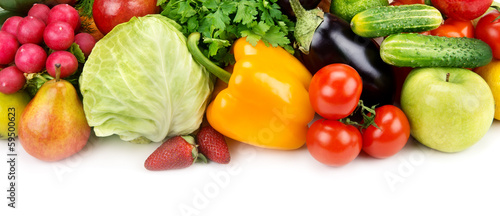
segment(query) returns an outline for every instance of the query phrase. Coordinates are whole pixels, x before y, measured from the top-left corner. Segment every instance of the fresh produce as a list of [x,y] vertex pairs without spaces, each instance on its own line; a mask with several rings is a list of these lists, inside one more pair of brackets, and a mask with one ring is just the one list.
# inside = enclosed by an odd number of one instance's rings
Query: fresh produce
[[401,95],[401,106],[410,123],[412,136],[421,143],[431,148],[445,152],[458,152],[464,150],[477,142],[486,134],[492,123],[495,110],[495,105],[492,93],[488,85],[480,76],[473,72],[466,69],[456,68],[422,68],[413,70],[407,78],[404,84]]
[[335,63],[342,63],[347,64],[354,68],[359,74],[363,81],[363,91],[361,97],[365,104],[370,106],[377,104],[381,105],[388,104],[392,104],[395,89],[394,82],[394,78],[391,67],[382,61],[378,48],[375,42],[367,38],[361,37],[352,32],[349,23],[335,16],[328,13],[323,14],[324,19],[318,16],[319,10],[314,10],[306,11],[298,5],[296,0],[291,0],[292,7],[297,15],[297,24],[295,30],[295,37],[301,51],[299,58],[311,73],[315,73],[324,66]]
[[22,72],[27,73],[37,73],[42,71],[45,67],[46,59],[47,59],[47,55],[45,51],[41,46],[32,43],[28,43],[22,45],[17,51],[15,57],[15,64]]
[[394,0],[389,4],[395,6],[401,5],[416,4],[421,4],[432,5],[431,2],[431,0]]
[[324,164],[331,166],[342,166],[347,164],[356,158],[359,154],[362,148],[362,137],[357,128],[351,125],[347,125],[335,120],[320,119],[314,122],[309,129],[307,133],[307,147],[309,152],[315,159]]
[[486,82],[489,86],[493,94],[494,99],[496,103],[495,111],[495,115],[494,118],[498,120],[500,120],[500,60],[496,59],[495,59],[487,65],[475,69],[474,71],[482,77]]
[[[290,5],[290,1],[288,0],[277,0],[277,3],[281,9],[282,12],[286,15],[290,17],[294,17],[295,15]],[[307,10],[316,8],[320,4],[321,0],[299,0],[301,5]]]
[[60,21],[56,21],[50,23],[46,26],[43,34],[43,38],[45,43],[50,49],[55,50],[65,50],[69,48],[75,40],[74,38],[75,36],[74,31],[72,27],[69,23]]
[[96,43],[96,41],[94,37],[91,34],[87,33],[80,33],[76,35],[75,34],[74,41],[77,45],[78,43],[78,45],[86,57],[88,57]]
[[469,38],[454,38],[433,36],[409,33],[410,34],[397,34],[387,37],[382,43],[380,49],[380,54],[382,58],[386,63],[400,67],[454,67],[473,68],[486,65],[491,61],[492,57],[491,48],[485,43],[477,39]]
[[36,44],[40,44],[43,40],[43,34],[45,27],[45,23],[41,20],[32,16],[27,16],[20,21],[18,25],[16,37],[20,44],[31,43]]
[[41,20],[46,24],[47,24],[49,16],[50,10],[51,10],[47,5],[43,4],[39,4],[35,3],[30,9],[28,12],[28,16],[32,16],[37,18]]
[[209,125],[201,128],[196,137],[196,142],[198,145],[199,152],[203,154],[208,159],[217,163],[224,164],[228,164],[230,161],[230,153],[224,136]]
[[59,4],[67,4],[74,5],[75,1],[76,0],[3,0],[1,1],[0,2],[0,7],[6,10],[19,13],[26,14],[32,7],[35,3],[39,3],[49,5],[49,6],[53,6]]
[[493,0],[431,0],[433,6],[440,10],[445,16],[459,20],[472,20],[482,15],[487,11],[488,7],[492,4]]
[[315,111],[324,118],[334,120],[342,119],[350,115],[356,108],[362,92],[362,82],[361,78],[355,69],[347,65],[338,63],[334,64],[328,65],[319,70],[312,78],[309,88],[309,98],[312,106]]
[[19,23],[23,18],[19,16],[12,16],[5,20],[5,21],[1,27],[1,31],[4,31],[10,33],[15,36],[17,36],[17,30]]
[[236,62],[232,75],[218,67],[207,59],[197,47],[200,37],[200,33],[192,33],[188,39],[188,48],[195,59],[223,81],[228,83],[228,88],[221,91],[207,108],[207,119],[211,126],[224,135],[235,140],[261,147],[274,149],[289,150],[300,148],[305,142],[307,131],[307,125],[314,117],[314,111],[309,102],[308,89],[311,78],[309,71],[292,55],[280,47],[268,47],[260,40],[255,47],[244,38],[238,39],[233,45],[233,50]]
[[371,38],[387,36],[393,34],[407,32],[422,32],[438,28],[443,21],[441,13],[435,8],[431,6],[419,4],[411,4],[413,5],[389,6],[372,8],[362,11],[352,18],[351,23],[352,31],[358,35]]
[[20,118],[19,127],[19,140],[25,151],[34,157],[41,160],[48,161],[57,161],[68,157],[80,151],[86,144],[89,138],[91,130],[86,120],[81,101],[75,89],[72,84],[64,80],[59,79],[58,74],[55,79],[47,82],[40,88],[35,96],[26,107]]
[[473,23],[469,20],[464,21],[451,18],[449,18],[445,20],[444,24],[443,24],[436,29],[431,30],[429,34],[437,36],[454,37],[463,37],[474,38],[474,27]]
[[200,48],[204,55],[219,66],[224,67],[234,62],[234,58],[230,51],[231,45],[239,38],[246,37],[248,42],[255,46],[260,39],[266,44],[275,47],[279,46],[292,53],[293,50],[289,36],[294,24],[290,21],[286,15],[282,14],[276,1],[244,0],[237,1],[227,0],[216,1],[204,0],[195,0],[191,1],[177,0],[169,0],[163,7],[162,14],[179,23],[182,27],[182,31],[186,37],[192,33],[197,32],[201,33],[203,39],[200,44]]
[[176,136],[167,140],[154,151],[146,160],[144,164],[145,168],[149,170],[156,171],[165,170],[180,169],[185,168],[190,166],[196,162],[206,162],[206,158],[201,154],[199,154],[196,146],[193,137],[189,136]]
[[374,120],[375,125],[371,124],[367,128],[362,130],[363,150],[365,152],[371,156],[377,158],[386,158],[394,155],[400,151],[406,144],[410,135],[410,124],[405,114],[398,107],[391,105],[386,105],[379,107],[374,110],[376,114]]
[[[30,98],[26,92],[22,91],[17,92],[12,94],[4,94],[0,92],[0,139],[7,139],[10,137],[17,137],[18,133],[18,128],[20,117],[28,103],[30,102]],[[14,132],[11,128],[9,131],[9,127],[14,127]],[[14,125],[10,123],[13,118]]]
[[372,8],[383,6],[389,6],[389,0],[334,0],[330,5],[330,13],[331,13],[343,19],[347,22],[350,23],[353,17],[357,14],[365,10]]
[[19,44],[15,36],[9,33],[4,31],[0,31],[0,65],[6,65],[14,61],[15,59],[15,55],[19,47]]
[[22,71],[21,71],[15,66],[11,66],[4,69],[0,70],[0,92],[4,94],[11,94],[15,93],[21,89],[24,85],[26,82],[26,80],[24,76]]
[[51,9],[48,16],[47,25],[58,21],[67,23],[71,26],[75,33],[76,32],[80,29],[81,24],[78,11],[74,8],[71,6],[67,4],[58,4]]
[[0,26],[4,25],[6,21],[7,20],[12,17],[18,17],[23,16],[23,14],[15,12],[5,10],[2,8],[0,8]]
[[60,64],[60,78],[64,78],[68,77],[77,71],[78,67],[78,62],[75,56],[71,53],[67,51],[55,51],[48,56],[46,62],[46,67],[47,71],[52,77],[56,77],[56,71],[57,71],[55,66],[56,64]]
[[34,3],[42,2],[40,1],[42,0],[3,0],[1,1],[0,2],[0,7],[6,10],[14,12],[23,13],[27,13]]
[[148,14],[154,14],[159,12],[159,8],[157,5],[157,0],[94,0],[93,9],[92,13],[96,25],[100,32],[105,35],[109,33],[116,25],[129,21],[133,17],[140,17],[144,16]]
[[496,59],[500,59],[500,18],[499,20],[500,12],[497,10],[495,10],[490,12],[481,18],[478,22],[476,26],[475,32],[476,38],[481,40],[487,43],[492,49],[493,55]]
[[143,143],[163,141],[164,137],[189,134],[199,128],[211,93],[213,89],[213,79],[207,71],[193,60],[186,46],[186,38],[179,30],[179,26],[171,20],[161,15],[148,15],[143,17],[133,18],[128,22],[117,26],[107,35],[97,43],[84,66],[79,82],[83,98],[84,108],[89,125],[93,127],[97,136],[109,136],[117,133],[123,140]]

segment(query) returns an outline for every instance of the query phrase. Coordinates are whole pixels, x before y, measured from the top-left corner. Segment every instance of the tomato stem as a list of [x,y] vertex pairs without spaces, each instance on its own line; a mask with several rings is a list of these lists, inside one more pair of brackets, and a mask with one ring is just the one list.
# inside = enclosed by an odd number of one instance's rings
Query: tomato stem
[[352,116],[360,110],[361,114],[363,118],[362,123],[357,122],[352,120],[348,117],[340,120],[339,121],[345,124],[354,126],[361,130],[361,129],[365,129],[372,125],[378,129],[380,129],[378,125],[375,122],[375,117],[376,115],[375,108],[377,105],[371,106],[373,107],[368,107],[364,104],[362,100],[359,100],[358,105],[356,108],[350,116]]

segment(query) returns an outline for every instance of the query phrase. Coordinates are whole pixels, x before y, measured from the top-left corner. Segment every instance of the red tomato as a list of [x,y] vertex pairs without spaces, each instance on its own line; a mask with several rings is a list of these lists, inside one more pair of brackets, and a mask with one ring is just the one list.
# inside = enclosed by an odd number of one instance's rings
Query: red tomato
[[360,152],[362,147],[362,137],[358,129],[354,126],[345,124],[335,120],[320,119],[313,123],[309,129],[307,134],[306,143],[308,149],[310,153],[315,159],[324,164],[331,166],[342,166],[350,162],[356,158]]
[[476,38],[481,40],[487,43],[492,49],[493,55],[496,59],[500,59],[500,19],[494,20],[500,16],[500,12],[496,11],[490,12],[481,18],[478,22],[476,26]]
[[360,76],[355,69],[348,65],[339,63],[337,64],[331,64],[324,67],[317,72],[312,78],[309,89],[309,96],[312,107],[318,114],[327,119],[335,120],[344,118],[350,115],[354,110],[356,108],[362,92],[362,81]]
[[460,20],[472,20],[477,18],[484,14],[491,5],[494,0],[431,0],[432,5],[439,10],[443,14],[448,17]]
[[445,20],[444,24],[443,24],[436,29],[430,31],[430,35],[449,37],[463,37],[474,38],[474,27],[471,21],[470,20],[464,21],[458,20],[451,18],[449,18]]
[[374,121],[379,128],[372,125],[363,130],[362,136],[363,142],[363,151],[375,158],[386,158],[392,156],[398,152],[404,147],[408,140],[410,135],[410,127],[409,122],[402,110],[392,105],[384,105],[386,106],[379,107],[375,109],[375,117]]

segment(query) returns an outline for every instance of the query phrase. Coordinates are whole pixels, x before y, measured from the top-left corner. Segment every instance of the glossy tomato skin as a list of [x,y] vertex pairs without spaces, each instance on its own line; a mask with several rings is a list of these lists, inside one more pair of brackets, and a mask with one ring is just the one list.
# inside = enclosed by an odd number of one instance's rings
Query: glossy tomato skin
[[356,108],[362,92],[362,79],[355,69],[348,65],[340,63],[328,65],[319,70],[312,78],[309,88],[309,98],[312,106],[315,111],[324,118],[332,120],[336,120],[344,118],[350,115],[354,110]]
[[134,16],[139,17],[149,14],[159,13],[159,8],[160,7],[156,6],[157,0],[95,0],[93,6],[93,17],[96,25],[100,32],[104,34],[104,35],[108,33],[117,25],[122,23],[127,22]]
[[474,38],[474,28],[473,23],[469,20],[464,21],[451,18],[449,18],[445,20],[444,24],[443,24],[436,29],[430,31],[430,34],[435,36],[454,37],[463,37]]
[[485,13],[491,4],[492,4],[493,0],[431,0],[433,6],[435,7],[448,17],[450,17],[459,20],[472,20],[477,18]]
[[347,125],[335,120],[319,119],[312,124],[307,133],[306,144],[309,152],[316,160],[326,165],[333,166],[342,166],[347,164],[356,158],[360,153],[362,146],[362,137],[358,129],[351,125]]
[[476,38],[481,40],[487,43],[492,49],[493,55],[496,59],[500,59],[500,19],[495,20],[499,15],[500,17],[500,12],[495,10],[490,12],[481,18],[478,22],[476,26],[475,35],[476,33]]
[[375,109],[376,114],[375,117],[375,122],[379,128],[372,125],[362,131],[363,147],[363,151],[375,158],[386,158],[394,155],[400,151],[406,144],[410,135],[410,127],[408,119],[401,109],[392,105],[385,105]]

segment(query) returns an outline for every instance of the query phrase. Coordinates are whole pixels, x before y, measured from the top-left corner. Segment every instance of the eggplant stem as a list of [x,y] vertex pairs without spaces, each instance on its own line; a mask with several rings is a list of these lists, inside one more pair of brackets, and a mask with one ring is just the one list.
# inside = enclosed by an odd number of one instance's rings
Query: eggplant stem
[[198,63],[205,67],[208,71],[226,83],[228,83],[231,76],[231,73],[228,72],[221,68],[216,65],[206,57],[203,54],[200,50],[198,46],[199,41],[202,35],[198,32],[192,32],[188,37],[187,42],[187,46],[189,51],[193,57],[194,60]]

